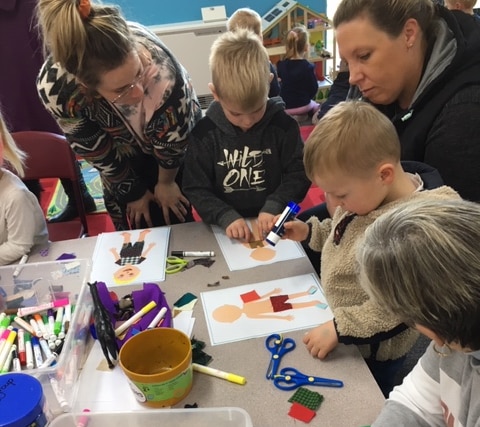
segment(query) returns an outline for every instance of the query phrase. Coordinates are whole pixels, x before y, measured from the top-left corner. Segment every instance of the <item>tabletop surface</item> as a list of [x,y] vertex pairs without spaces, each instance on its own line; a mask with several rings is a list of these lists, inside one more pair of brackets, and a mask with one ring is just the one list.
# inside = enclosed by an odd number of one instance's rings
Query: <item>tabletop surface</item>
[[[236,271],[230,271],[210,227],[199,222],[172,226],[170,236],[169,253],[173,250],[214,250],[216,255],[214,264],[208,268],[197,266],[179,273],[166,275],[166,280],[159,283],[170,306],[187,291],[199,297],[193,313],[195,320],[193,336],[207,344],[205,350],[213,359],[209,366],[246,377],[246,385],[238,385],[221,379],[195,372],[191,393],[174,408],[182,408],[187,404],[197,404],[199,408],[218,407],[240,407],[248,412],[255,427],[284,426],[297,426],[302,423],[288,415],[291,404],[288,400],[295,391],[280,391],[265,376],[271,356],[265,346],[265,337],[211,346],[200,296],[201,292],[212,290],[207,284],[219,281],[220,285],[216,289],[249,284],[312,273],[313,269],[307,257]],[[302,343],[302,337],[306,331],[301,330],[283,334],[297,342],[296,348],[283,357],[282,366],[294,367],[306,374],[343,380],[344,388],[306,387],[322,394],[325,398],[311,425],[338,427],[358,427],[371,424],[385,402],[381,392],[355,346],[340,345],[323,361],[311,357]],[[99,344],[95,343],[86,361],[80,376],[80,383],[74,410],[81,411],[86,408],[94,411],[149,410],[136,401],[119,366],[110,371],[106,368]],[[51,243],[47,255],[33,252],[28,262],[53,260],[65,253],[74,253],[77,258],[91,258],[96,242],[96,236],[82,239]]]

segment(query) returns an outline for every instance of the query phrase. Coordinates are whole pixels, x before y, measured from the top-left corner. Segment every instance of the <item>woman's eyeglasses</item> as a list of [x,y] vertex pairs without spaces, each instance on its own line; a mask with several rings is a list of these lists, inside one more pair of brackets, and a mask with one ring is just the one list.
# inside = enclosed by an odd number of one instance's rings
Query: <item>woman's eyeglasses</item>
[[150,65],[150,63],[145,66],[144,67],[142,71],[129,86],[112,100],[112,104],[115,104],[123,98],[124,98],[131,92],[133,88],[139,84],[143,80]]

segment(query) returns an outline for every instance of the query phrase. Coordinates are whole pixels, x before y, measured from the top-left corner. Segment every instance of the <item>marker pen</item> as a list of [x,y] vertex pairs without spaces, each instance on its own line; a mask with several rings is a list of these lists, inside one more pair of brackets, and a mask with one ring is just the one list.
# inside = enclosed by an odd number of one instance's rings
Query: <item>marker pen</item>
[[67,412],[70,410],[70,406],[68,402],[66,400],[64,396],[63,390],[61,390],[57,380],[52,376],[50,376],[49,379],[52,389],[57,400],[63,412]]
[[32,337],[31,340],[31,344],[32,346],[34,359],[35,363],[35,367],[38,368],[42,365],[43,361],[43,359],[41,349],[38,338],[36,337]]
[[31,340],[31,336],[29,333],[25,333],[25,341],[26,361],[26,365],[27,369],[32,369],[35,367],[34,362],[33,350]]
[[10,332],[13,328],[12,326],[8,326],[2,333],[0,336],[0,352],[1,352],[7,339],[9,336]]
[[154,308],[157,305],[155,301],[151,301],[126,321],[119,326],[119,327],[115,329],[115,334],[117,337],[119,336],[124,332],[139,319],[144,315]]
[[21,327],[17,332],[17,348],[19,361],[21,365],[25,366],[26,364],[26,358],[25,337],[25,332]]
[[15,372],[21,372],[21,364],[19,359],[18,356],[17,350],[16,349],[12,351],[13,356],[12,361],[12,371]]
[[151,329],[157,327],[159,323],[164,317],[167,311],[167,308],[163,306],[151,322],[147,327],[147,329]]
[[53,310],[54,309],[48,309],[47,314],[47,325],[49,334],[49,338],[55,335],[55,331],[54,333],[55,327],[55,316]]
[[42,334],[41,337],[43,337],[46,339],[48,339],[49,335],[49,333],[41,315],[37,313],[33,315],[33,316],[38,326],[38,327]]
[[0,353],[0,367],[4,367],[3,366],[11,351],[12,346],[14,343],[17,333],[17,329],[13,329],[9,331],[9,334],[4,344]]
[[58,336],[60,338],[64,338],[68,331],[69,325],[71,318],[72,308],[70,304],[68,304],[64,306],[64,311],[62,321],[62,326],[61,331]]
[[183,257],[214,257],[216,252],[212,251],[172,251],[171,254],[172,256]]
[[0,315],[4,315],[0,317],[0,337],[6,329],[7,329],[11,322],[10,316],[7,316],[6,313],[2,312]]
[[35,335],[35,331],[31,325],[31,324],[27,322],[22,318],[18,316],[15,316],[14,318],[14,322],[22,328],[28,332],[33,335]]
[[234,374],[222,371],[202,365],[196,363],[192,363],[193,370],[199,372],[219,378],[238,384],[243,385],[246,383],[246,379],[244,377]]
[[59,337],[60,332],[61,333],[64,308],[65,307],[59,307],[57,310],[55,318],[54,326],[53,330],[53,334],[57,337]]
[[12,344],[11,348],[3,365],[0,370],[0,373],[6,373],[10,371],[10,366],[11,366],[13,359],[13,355],[15,351],[16,353],[16,345],[14,344]]
[[43,304],[36,306],[26,307],[22,307],[18,309],[17,314],[19,316],[23,316],[31,314],[38,313],[42,311],[45,311],[51,308],[54,308],[63,307],[69,303],[69,299],[67,298],[62,298],[64,299],[59,299],[55,301]]
[[18,277],[22,269],[22,267],[28,260],[29,255],[28,254],[24,254],[26,255],[23,255],[19,262],[17,267],[16,268],[13,273],[13,277],[14,279]]
[[34,335],[33,333],[32,336],[42,337],[43,335],[43,333],[38,324],[36,320],[32,317],[30,317],[29,320],[29,322],[34,331]]
[[293,202],[289,202],[287,206],[277,220],[274,226],[265,239],[270,245],[275,246],[281,238],[285,232],[284,227],[285,222],[293,220],[300,210],[300,206]]
[[42,351],[44,356],[44,358],[49,358],[52,354],[52,352],[48,345],[47,341],[45,339],[41,338],[38,340]]

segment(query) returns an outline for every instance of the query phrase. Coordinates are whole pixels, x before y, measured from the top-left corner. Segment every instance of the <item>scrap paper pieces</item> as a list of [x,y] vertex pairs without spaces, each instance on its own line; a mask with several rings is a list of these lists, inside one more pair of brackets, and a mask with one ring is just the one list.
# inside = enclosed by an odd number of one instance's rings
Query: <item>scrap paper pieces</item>
[[165,268],[170,232],[170,227],[156,227],[151,229],[144,229],[103,233],[98,236],[93,256],[91,281],[104,281],[108,287],[150,282],[165,281]]
[[[217,226],[212,226],[212,229],[223,254],[230,271],[246,269],[268,264],[299,258],[305,256],[305,252],[299,243],[291,240],[280,240],[275,246],[271,246],[263,240],[258,239],[248,243],[241,242],[235,239],[231,239],[227,237],[224,230]],[[256,230],[256,224],[255,220],[246,220],[251,230]]]
[[244,340],[251,338],[266,336],[272,333],[284,333],[289,331],[312,328],[333,318],[333,314],[327,304],[323,291],[316,275],[308,274],[264,282],[204,292],[200,294],[210,337],[211,344],[215,345]]

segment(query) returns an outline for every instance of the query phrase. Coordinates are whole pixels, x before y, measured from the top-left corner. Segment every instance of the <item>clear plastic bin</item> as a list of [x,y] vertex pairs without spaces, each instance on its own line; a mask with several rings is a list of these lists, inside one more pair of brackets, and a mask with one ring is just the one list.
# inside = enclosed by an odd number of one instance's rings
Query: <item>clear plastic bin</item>
[[84,413],[74,413],[64,414],[54,419],[49,425],[49,427],[76,427],[81,425],[87,427],[115,427],[119,426],[140,427],[209,427],[213,426],[218,427],[252,427],[251,418],[244,409],[233,407],[213,408],[177,409],[152,409],[147,411],[96,413],[92,412]]
[[[37,377],[41,382],[50,408],[55,415],[70,410],[77,388],[79,372],[86,358],[92,342],[89,328],[93,310],[93,305],[90,293],[86,283],[90,273],[90,261],[85,259],[71,259],[58,261],[34,263],[29,263],[19,266],[15,265],[0,267],[0,312],[6,309],[10,312],[14,311],[19,307],[28,307],[35,306],[66,298],[74,307],[68,331],[64,339],[62,349],[55,365],[39,369],[23,369],[22,372]],[[18,276],[14,278],[13,272],[20,267]]]

